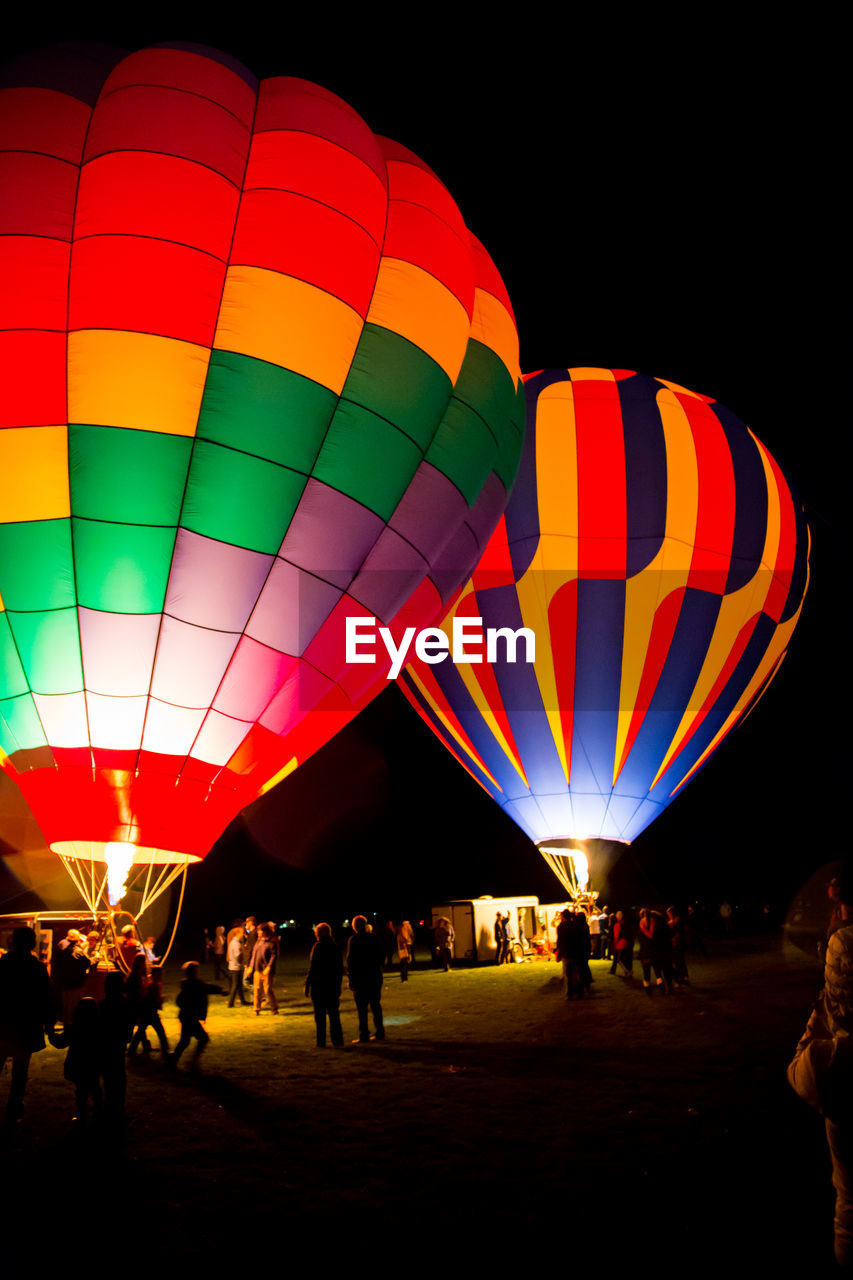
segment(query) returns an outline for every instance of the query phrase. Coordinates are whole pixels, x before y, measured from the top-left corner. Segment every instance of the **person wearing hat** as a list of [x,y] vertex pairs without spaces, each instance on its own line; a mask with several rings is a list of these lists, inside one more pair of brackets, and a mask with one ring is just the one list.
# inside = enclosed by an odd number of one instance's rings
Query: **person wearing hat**
[[128,924],[121,929],[121,935],[118,941],[118,953],[121,966],[128,974],[132,969],[134,960],[141,950],[140,945],[134,935],[134,929],[132,925]]
[[845,1272],[853,1272],[853,925],[842,925],[830,937],[827,949],[823,988],[787,1072],[789,1082],[800,1097],[821,1113],[825,1120],[826,1135],[832,1163],[832,1180],[835,1191],[834,1243],[836,1261]]

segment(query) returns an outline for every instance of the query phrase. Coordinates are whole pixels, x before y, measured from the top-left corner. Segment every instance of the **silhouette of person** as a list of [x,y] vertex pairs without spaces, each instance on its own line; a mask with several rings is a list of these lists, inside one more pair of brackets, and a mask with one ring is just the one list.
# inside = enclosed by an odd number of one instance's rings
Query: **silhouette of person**
[[494,962],[498,965],[503,964],[505,957],[507,937],[505,923],[502,913],[498,911],[495,918],[494,933],[496,953]]
[[343,1035],[339,1010],[340,997],[343,977],[343,959],[340,949],[333,939],[331,928],[325,921],[316,926],[314,930],[316,941],[310,955],[309,968],[304,987],[305,995],[311,998],[315,1017],[317,1047],[324,1047],[326,1042],[326,1019],[328,1015],[330,1037],[334,1046],[343,1046]]
[[95,1121],[100,1120],[103,1104],[103,1096],[101,1086],[101,1032],[98,1003],[91,997],[82,997],[75,1007],[70,1029],[63,1034],[69,1045],[64,1065],[64,1078],[75,1085],[75,1120],[84,1125],[87,1120],[87,1105],[91,1097]]
[[103,1079],[105,1116],[113,1122],[119,1122],[123,1119],[126,1093],[126,1054],[133,1027],[133,1012],[130,1000],[126,997],[124,979],[122,973],[115,970],[106,976],[104,984],[104,998],[99,1002],[100,1028],[100,1051],[101,1071]]
[[449,919],[445,917],[440,917],[434,929],[434,944],[437,963],[447,973],[450,969],[455,934]]
[[789,1082],[798,1094],[824,1117],[826,1136],[832,1163],[832,1180],[836,1195],[834,1223],[835,1257],[841,1272],[848,1275],[853,1269],[853,1114],[853,925],[841,925],[830,937],[827,948],[824,985],[787,1072]]
[[[359,915],[352,920],[354,932],[347,945],[346,962],[349,982],[356,1004],[359,1028],[358,1043],[366,1043],[373,1039],[383,1041],[385,1037],[381,1000],[383,976],[384,947],[380,937],[368,931],[366,917]],[[369,1036],[368,1009],[372,1013],[375,1030],[374,1037]]]
[[45,1031],[52,1036],[55,1017],[55,1004],[47,968],[32,954],[36,944],[35,930],[27,926],[19,926],[12,933],[12,949],[0,958],[0,1072],[8,1058],[12,1058],[12,1075],[5,1115],[7,1125],[21,1118],[31,1056],[45,1047]]
[[175,1049],[168,1060],[170,1066],[175,1067],[191,1039],[196,1039],[197,1043],[191,1064],[192,1069],[197,1069],[201,1054],[209,1043],[209,1037],[204,1026],[208,1010],[208,992],[220,990],[217,986],[204,983],[198,976],[199,964],[195,961],[187,961],[181,966],[186,975],[176,999],[181,1027],[181,1034]]
[[562,963],[564,999],[571,1001],[576,987],[579,1000],[583,997],[585,984],[583,972],[584,958],[584,937],[581,925],[576,915],[564,908],[560,913],[560,921],[556,931],[556,959]]
[[93,962],[89,952],[88,939],[77,929],[71,928],[57,947],[52,960],[52,976],[64,1029],[70,1029],[76,1004],[82,997],[85,982]]
[[144,957],[139,956],[134,963],[134,969],[127,981],[127,992],[134,1009],[134,1022],[136,1027],[128,1051],[131,1056],[141,1044],[143,1054],[149,1054],[150,1048],[146,1032],[150,1026],[157,1035],[164,1060],[168,1057],[169,1051],[168,1041],[160,1016],[163,1002],[162,995],[162,966],[152,966],[150,974],[143,973],[140,961],[145,962]]

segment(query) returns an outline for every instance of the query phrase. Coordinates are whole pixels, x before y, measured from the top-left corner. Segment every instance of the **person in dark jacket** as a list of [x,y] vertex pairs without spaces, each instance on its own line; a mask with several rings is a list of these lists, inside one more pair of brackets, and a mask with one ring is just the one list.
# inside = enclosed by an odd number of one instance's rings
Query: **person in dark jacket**
[[174,1068],[192,1039],[196,1039],[197,1043],[191,1065],[193,1069],[197,1069],[201,1054],[209,1043],[209,1037],[204,1026],[208,1010],[208,995],[210,991],[219,992],[218,986],[201,981],[198,976],[199,964],[194,961],[188,961],[181,967],[186,974],[176,999],[181,1027],[181,1035],[175,1049],[168,1059],[169,1066]]
[[[138,1046],[142,1046],[143,1053],[147,1055],[150,1051],[147,1035],[147,1030],[150,1026],[157,1034],[164,1062],[168,1058],[169,1052],[168,1040],[159,1013],[163,1006],[162,985],[162,966],[155,965],[150,968],[150,973],[139,979],[139,989],[136,995],[135,1018],[136,1029],[127,1052],[132,1056]],[[127,981],[128,997],[134,1002],[133,971]]]
[[689,984],[688,973],[686,961],[686,941],[685,930],[681,915],[676,905],[667,909],[667,926],[669,930],[671,941],[671,954],[674,984],[677,986]]
[[585,985],[584,977],[585,955],[585,935],[578,917],[567,909],[560,912],[560,922],[557,928],[556,959],[562,963],[564,998],[570,1002],[576,989],[579,1000],[583,997]]
[[367,919],[362,915],[357,915],[352,922],[354,933],[347,944],[346,961],[349,985],[354,997],[358,1015],[359,1030],[358,1043],[370,1042],[368,1022],[368,1009],[372,1013],[375,1030],[373,1039],[383,1042],[385,1035],[381,1003],[383,976],[384,949],[381,939],[367,930]]
[[59,942],[53,954],[51,975],[57,1002],[64,1028],[70,1030],[75,1007],[83,995],[85,983],[93,962],[89,954],[88,941],[80,931],[73,928],[68,930],[66,937]]
[[495,950],[495,963],[498,965],[503,964],[505,959],[507,936],[505,922],[502,914],[499,910],[496,914],[494,926]]
[[243,972],[244,982],[248,987],[252,955],[259,936],[258,927],[256,917],[248,916],[243,927],[242,939],[243,959]]
[[262,1006],[266,1001],[273,1016],[278,1014],[278,1007],[274,989],[274,981],[277,956],[277,948],[269,925],[262,924],[258,931],[258,938],[253,949],[246,977],[253,977],[253,1004],[255,1016],[260,1016]]
[[45,1047],[45,1031],[52,1036],[56,1008],[47,969],[32,953],[36,944],[35,931],[27,925],[14,929],[12,937],[12,949],[0,958],[0,1072],[8,1058],[12,1058],[12,1075],[5,1115],[7,1124],[13,1124],[21,1117],[31,1056]]
[[124,1116],[126,1089],[126,1054],[133,1027],[134,1014],[131,1002],[125,993],[125,983],[121,971],[108,973],[104,982],[104,996],[99,1005],[100,1066],[103,1079],[105,1117],[115,1123],[122,1123]]
[[75,1008],[70,1028],[63,1032],[63,1042],[69,1045],[64,1066],[64,1078],[75,1085],[75,1119],[84,1125],[87,1120],[87,1104],[91,1098],[95,1121],[100,1120],[103,1103],[103,1096],[101,1086],[101,1046],[98,1003],[93,997],[82,997]]
[[324,1047],[326,1043],[326,1019],[328,1015],[329,1029],[332,1045],[338,1047],[343,1046],[343,1036],[339,1008],[343,976],[343,957],[340,949],[333,939],[331,928],[325,921],[316,926],[314,930],[316,941],[310,955],[309,968],[304,987],[305,995],[311,998],[314,1010],[317,1047]]

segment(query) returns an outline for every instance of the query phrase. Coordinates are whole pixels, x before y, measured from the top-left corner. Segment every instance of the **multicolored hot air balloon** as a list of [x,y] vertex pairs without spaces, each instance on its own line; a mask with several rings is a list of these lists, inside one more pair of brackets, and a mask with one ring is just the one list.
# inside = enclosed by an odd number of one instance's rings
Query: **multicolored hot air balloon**
[[94,903],[101,891],[93,871],[112,847],[162,878],[205,854],[233,816],[317,749],[383,686],[387,665],[347,667],[343,653],[347,615],[423,625],[437,615],[477,561],[504,507],[518,464],[524,422],[515,325],[500,275],[435,174],[405,147],[375,136],[355,111],[331,92],[292,77],[258,80],[226,55],[191,45],[167,45],[124,56],[82,45],[30,55],[7,67],[0,92],[2,314],[0,333],[0,760],[28,801],[44,833]]
[[444,743],[536,844],[560,847],[588,837],[630,842],[664,809],[755,704],[779,667],[799,616],[807,584],[808,529],[776,462],[755,435],[724,407],[681,386],[626,371],[581,368],[535,374],[526,379],[527,433],[516,488],[484,555],[442,626],[449,634],[454,617],[482,617],[483,627],[535,635],[535,662],[527,663],[523,636],[496,640],[494,661],[460,665],[411,662],[400,681],[408,698]]

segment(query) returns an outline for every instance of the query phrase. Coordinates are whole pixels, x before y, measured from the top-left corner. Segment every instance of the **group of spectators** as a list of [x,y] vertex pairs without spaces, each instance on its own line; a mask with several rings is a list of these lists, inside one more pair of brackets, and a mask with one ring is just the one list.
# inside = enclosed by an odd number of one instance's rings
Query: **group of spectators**
[[214,967],[214,980],[219,981],[227,974],[229,983],[228,1008],[247,1004],[246,995],[251,992],[254,1015],[259,1017],[265,1004],[273,1016],[279,1013],[274,987],[275,974],[279,955],[279,938],[274,922],[259,923],[253,915],[244,919],[239,918],[234,920],[227,934],[224,926],[218,926],[213,940],[209,945]]
[[28,926],[20,926],[13,931],[11,950],[0,958],[0,1071],[9,1057],[12,1061],[12,1079],[5,1112],[7,1126],[20,1119],[32,1054],[44,1048],[47,1039],[56,1048],[65,1049],[64,1077],[75,1086],[76,1118],[85,1121],[90,1104],[95,1114],[119,1122],[123,1116],[126,1085],[125,1058],[135,1027],[155,1021],[163,1032],[157,1012],[151,1020],[143,1010],[145,989],[137,976],[150,963],[137,946],[138,962],[125,982],[125,975],[118,966],[105,974],[98,994],[86,994],[86,984],[95,961],[89,950],[89,940],[72,929],[55,952],[52,976],[34,953],[37,934]]
[[655,989],[669,995],[676,986],[688,985],[687,956],[689,933],[679,909],[673,905],[665,911],[642,906],[636,917],[627,909],[609,913],[606,908],[599,913],[569,906],[561,911],[556,931],[556,958],[563,966],[563,989],[566,1000],[579,999],[590,990],[593,980],[589,966],[590,959],[611,959],[610,973],[632,981],[635,951],[641,968],[643,988],[650,993]]

